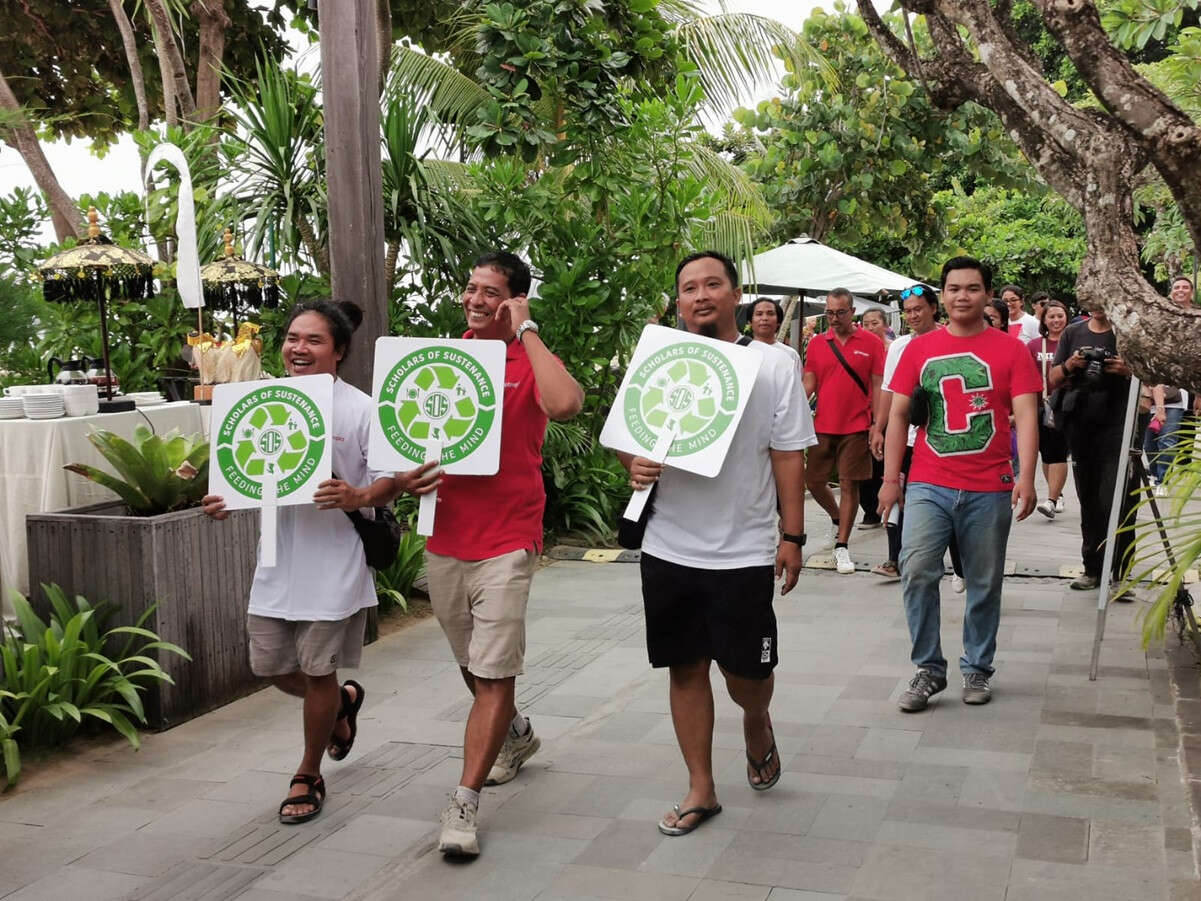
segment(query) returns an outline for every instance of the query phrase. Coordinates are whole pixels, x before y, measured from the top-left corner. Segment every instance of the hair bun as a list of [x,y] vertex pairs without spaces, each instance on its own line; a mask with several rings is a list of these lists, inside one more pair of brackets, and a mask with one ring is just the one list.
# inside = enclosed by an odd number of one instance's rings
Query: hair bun
[[339,301],[338,305],[347,318],[351,326],[352,330],[356,330],[362,323],[364,316],[363,310],[356,304],[350,301]]

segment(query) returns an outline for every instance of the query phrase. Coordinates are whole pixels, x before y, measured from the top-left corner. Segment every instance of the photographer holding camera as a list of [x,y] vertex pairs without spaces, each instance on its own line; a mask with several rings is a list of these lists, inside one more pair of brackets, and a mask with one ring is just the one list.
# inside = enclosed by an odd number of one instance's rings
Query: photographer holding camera
[[[1080,505],[1084,575],[1070,584],[1074,590],[1091,590],[1099,586],[1115,481],[1122,456],[1124,415],[1130,384],[1131,369],[1119,355],[1112,326],[1103,310],[1091,310],[1091,318],[1067,326],[1060,339],[1049,375],[1049,389],[1056,392],[1052,402],[1056,426],[1065,433],[1074,465],[1073,472]],[[1118,532],[1113,561],[1113,580],[1118,582],[1124,558],[1131,543],[1131,534]],[[1129,468],[1121,516],[1123,521],[1133,504],[1132,492],[1138,487]],[[1125,594],[1115,599],[1127,601],[1134,599]]]

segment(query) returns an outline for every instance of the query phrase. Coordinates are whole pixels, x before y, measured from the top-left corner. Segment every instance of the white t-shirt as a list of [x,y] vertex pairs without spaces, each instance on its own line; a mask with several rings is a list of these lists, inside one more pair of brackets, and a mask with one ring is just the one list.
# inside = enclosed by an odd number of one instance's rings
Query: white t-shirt
[[[1024,313],[1018,320],[1008,320],[1006,329],[1025,344],[1030,340],[1041,337],[1039,320],[1034,316],[1028,313]],[[1015,331],[1014,326],[1020,325],[1020,331]]]
[[771,344],[755,339],[754,344],[774,348],[783,353],[791,360],[798,372],[801,372],[802,362],[799,354],[791,345],[778,341]]
[[[911,332],[897,337],[888,348],[884,368],[882,383],[882,388],[892,394],[891,381],[901,358],[902,352],[915,334]],[[918,428],[910,424],[908,432],[907,445],[911,447],[915,444]]]
[[[277,559],[275,568],[256,567],[248,605],[250,614],[293,621],[341,620],[377,603],[373,578],[366,564],[362,543],[349,517],[341,510],[320,510],[313,504],[280,507],[277,513]],[[367,466],[369,426],[373,405],[369,396],[340,379],[335,379],[333,390],[333,472],[343,480],[359,488],[391,473],[370,472]]]
[[719,475],[711,479],[668,466],[663,472],[643,541],[644,552],[677,565],[706,569],[729,569],[774,564],[778,539],[775,483],[769,450],[798,451],[818,443],[799,372],[788,355],[757,342],[747,346],[763,353],[763,361]]

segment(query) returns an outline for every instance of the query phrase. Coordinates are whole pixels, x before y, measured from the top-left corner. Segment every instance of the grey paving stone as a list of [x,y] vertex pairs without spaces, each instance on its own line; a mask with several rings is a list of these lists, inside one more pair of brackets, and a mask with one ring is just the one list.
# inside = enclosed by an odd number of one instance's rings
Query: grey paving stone
[[1023,858],[1068,863],[1085,863],[1089,857],[1089,820],[1025,813],[1021,818],[1018,835],[1017,856]]
[[975,901],[1000,901],[1006,896],[1010,859],[1005,853],[991,854],[978,849],[975,854],[962,850],[948,851],[934,850],[899,845],[877,844],[855,877],[851,894],[857,898],[891,901],[927,901],[932,898],[954,897],[971,898]]
[[66,899],[87,899],[91,901],[113,901],[129,897],[147,883],[148,878],[71,865],[26,885],[3,897],[15,901],[62,901]]
[[716,880],[704,879],[700,883],[687,901],[766,901],[771,890],[764,886],[759,886]]
[[261,876],[252,884],[268,890],[312,895],[319,898],[340,899],[352,892],[387,861],[385,857],[310,847],[303,855],[292,855],[287,864]]
[[388,857],[403,854],[412,846],[424,843],[432,846],[437,834],[438,824],[429,820],[420,820],[361,814],[326,837],[316,842],[313,847]]
[[686,901],[700,884],[700,879],[694,877],[640,872],[575,865],[568,865],[547,885],[546,896],[568,898],[591,895],[598,897],[623,901]]
[[935,850],[974,852],[981,847],[1012,857],[1018,844],[1017,836],[1012,831],[975,829],[968,829],[961,826],[950,826],[927,824],[917,827],[912,823],[885,819],[876,835],[876,842],[898,845],[910,845]]
[[908,761],[914,758],[918,743],[922,736],[922,731],[872,728],[855,752],[855,758],[876,761]]
[[102,846],[76,861],[78,865],[94,869],[139,876],[154,877],[160,876],[182,863],[197,857],[205,857],[219,839],[205,840],[192,835],[148,835],[132,833]]
[[1019,827],[1020,815],[1016,812],[1010,811],[960,807],[954,804],[933,802],[904,798],[895,798],[889,803],[886,813],[886,820],[907,823],[944,826],[967,830],[1010,831],[1016,832]]
[[716,861],[707,874],[706,878],[768,886],[774,886],[843,895],[849,890],[857,871],[857,867],[820,862],[793,860],[727,849]]
[[827,800],[807,833],[814,836],[862,841],[872,841],[888,810],[888,801],[883,798],[856,797],[847,795],[832,794]]
[[[701,877],[705,875],[738,834],[733,829],[719,828],[725,825],[721,820],[722,815],[686,836],[665,837],[637,867],[639,871]],[[703,882],[689,899],[695,899],[704,887]],[[707,892],[712,895],[711,885]],[[586,861],[576,860],[580,864]],[[731,897],[747,897],[737,895]]]
[[145,883],[132,894],[130,901],[219,901],[235,897],[262,876],[263,870],[206,862],[187,862],[177,866],[161,877]]
[[1089,846],[1089,862],[1102,866],[1132,868],[1145,867],[1148,861],[1159,861],[1163,860],[1165,836],[1163,828],[1153,825],[1142,826],[1094,819],[1090,833]]
[[927,755],[923,751],[921,760],[908,764],[893,797],[934,802],[956,802],[960,797],[964,783],[971,769],[966,766],[953,766],[932,764],[924,762]]
[[839,901],[846,898],[846,895],[803,891],[778,887],[772,889],[767,901]]
[[959,806],[984,808],[992,810],[1023,810],[1027,792],[1027,775],[1022,773],[1000,772],[971,768],[965,778],[958,799]]

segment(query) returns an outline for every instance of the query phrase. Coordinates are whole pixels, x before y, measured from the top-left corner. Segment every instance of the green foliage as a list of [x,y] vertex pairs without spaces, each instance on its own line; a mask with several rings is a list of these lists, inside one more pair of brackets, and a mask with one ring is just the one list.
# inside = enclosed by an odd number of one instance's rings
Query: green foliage
[[[101,150],[137,126],[138,118],[128,61],[112,14],[106,2],[63,2],[55,0],[0,0],[0,53],[4,73],[20,103],[31,111],[50,137],[88,137]],[[224,9],[232,21],[225,35],[223,66],[235,78],[253,72],[255,59],[263,54],[277,59],[287,47],[281,33],[268,26],[253,0],[225,0]],[[143,4],[125,1],[124,6],[134,31],[152,119],[162,115],[162,87],[149,20]],[[180,43],[191,83],[198,67],[197,22],[190,16],[184,15],[178,21],[185,38]]]
[[41,381],[44,370],[40,356],[35,349],[38,330],[37,313],[41,306],[40,291],[32,276],[33,268],[41,258],[41,249],[34,239],[48,214],[39,192],[17,187],[11,194],[0,196],[0,310],[4,311],[0,318],[0,386]]
[[396,559],[388,568],[374,572],[377,597],[381,608],[385,611],[395,607],[407,611],[414,583],[425,570],[424,553],[426,538],[416,532],[417,511],[413,510],[405,517],[402,511],[397,511],[397,516],[407,522],[407,529],[402,537]]
[[0,744],[8,787],[17,781],[20,771],[20,746],[55,746],[67,740],[88,721],[111,726],[137,748],[140,744],[134,722],[146,723],[141,695],[152,682],[173,683],[151,652],[174,653],[190,661],[189,654],[143,627],[155,608],[148,609],[136,625],[103,630],[113,611],[109,604],[93,607],[80,595],[71,602],[56,584],[41,587],[52,608],[48,623],[39,618],[23,596],[14,591],[9,595],[17,621],[13,624],[0,622],[3,637],[0,652],[4,680],[0,684]]
[[[1022,286],[1028,291],[1045,290],[1058,299],[1074,303],[1076,277],[1086,251],[1083,223],[1078,213],[1058,195],[1029,193],[998,187],[981,187],[969,196],[960,191],[942,191],[932,199],[938,216],[948,224],[945,242],[939,247],[936,260],[967,252],[993,266],[995,286],[1011,281]],[[926,274],[932,277],[938,272],[933,266]]]
[[554,531],[573,533],[604,543],[611,540],[622,506],[628,498],[629,489],[626,475],[613,453],[601,447],[580,422],[561,423],[553,422],[549,425],[543,450],[543,477],[547,498],[544,521],[552,526]]
[[1201,6],[1198,0],[1106,0],[1102,4],[1102,23],[1117,45],[1127,50],[1145,51],[1152,42],[1163,46],[1170,42],[1190,11],[1194,14],[1190,17],[1195,25],[1197,11]]
[[813,67],[790,70],[783,80],[785,95],[760,103],[755,110],[737,110],[734,118],[755,137],[762,150],[748,154],[744,167],[762,187],[769,206],[778,216],[771,234],[774,242],[806,234],[853,253],[889,245],[904,249],[902,259],[873,258],[878,262],[911,269],[920,268],[926,254],[941,241],[944,223],[931,202],[936,191],[949,187],[952,179],[1018,182],[1028,179],[1027,170],[995,116],[971,104],[948,114],[933,108],[925,91],[886,58],[859,16],[846,13],[841,2],[833,15],[817,10],[805,21],[801,41],[816,48],[841,77],[834,87]]
[[135,427],[133,443],[108,430],[98,429],[88,435],[89,440],[117,472],[116,476],[86,464],[71,463],[63,467],[69,471],[82,475],[115,492],[126,504],[134,515],[151,516],[197,505],[207,489],[209,445],[202,435],[184,437],[173,430],[165,436],[154,435],[145,425]]

